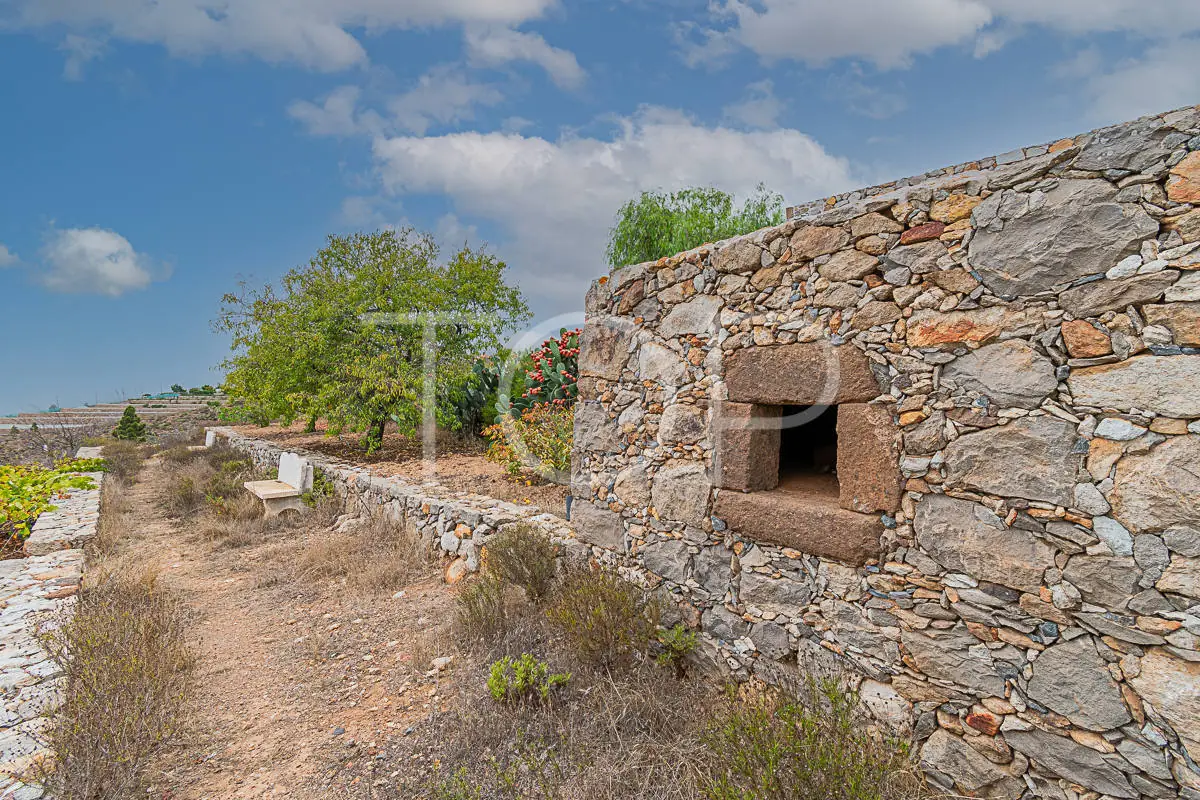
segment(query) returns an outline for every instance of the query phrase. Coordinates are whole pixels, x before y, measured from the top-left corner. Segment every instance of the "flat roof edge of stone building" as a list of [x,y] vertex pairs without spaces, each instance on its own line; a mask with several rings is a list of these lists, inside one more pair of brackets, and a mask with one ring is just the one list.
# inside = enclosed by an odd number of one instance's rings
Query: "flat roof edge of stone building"
[[[872,186],[861,188],[787,208],[784,225],[802,222],[829,225],[839,224],[872,209],[867,207],[886,201],[896,202],[917,190],[959,186],[1002,167],[1019,171],[1019,165],[1055,152],[1066,154],[1063,160],[1076,156],[1099,134],[1112,134],[1156,121],[1168,125],[1190,114],[1200,114],[1200,105],[1190,105],[1099,128],[1046,143],[1019,148],[1003,154],[991,156]],[[614,289],[650,268],[676,264],[701,251],[714,251],[742,238],[752,238],[782,226],[775,225],[717,242],[710,242],[652,261],[629,264],[610,268],[601,282],[611,278]]]
[[1166,122],[1168,117],[1188,114],[1200,109],[1200,105],[1189,105],[1159,113],[1145,115],[1132,120],[1105,126],[1040,144],[1022,147],[1003,153],[868,187],[861,188],[786,208],[786,220],[809,220],[827,212],[854,206],[857,202],[893,194],[901,195],[906,190],[944,184],[947,179],[962,178],[967,181],[972,174],[985,172],[1001,166],[1016,164],[1046,155],[1058,145],[1063,150],[1073,147],[1083,147],[1098,134],[1119,131],[1157,120]]

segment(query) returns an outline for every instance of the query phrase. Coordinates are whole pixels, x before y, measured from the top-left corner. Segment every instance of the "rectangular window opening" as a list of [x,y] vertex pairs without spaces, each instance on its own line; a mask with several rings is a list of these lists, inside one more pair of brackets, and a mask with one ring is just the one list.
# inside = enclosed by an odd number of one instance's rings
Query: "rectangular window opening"
[[[800,494],[815,494],[838,497],[839,492],[837,473],[837,406],[783,406],[779,465],[778,488],[783,491]],[[800,414],[803,421],[795,419]]]

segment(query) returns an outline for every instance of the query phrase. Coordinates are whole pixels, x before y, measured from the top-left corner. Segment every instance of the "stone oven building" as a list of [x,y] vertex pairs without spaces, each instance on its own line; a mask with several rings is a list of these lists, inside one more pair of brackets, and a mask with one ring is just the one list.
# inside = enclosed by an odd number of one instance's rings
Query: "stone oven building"
[[962,795],[1001,798],[1200,798],[1200,390],[1200,111],[1197,106],[789,209],[786,224],[647,264],[622,267],[594,283],[587,298],[573,481],[576,532],[597,558],[638,574],[676,601],[682,620],[701,630],[706,655],[729,675],[783,681],[801,669],[843,668],[860,677],[860,698],[872,715],[914,733],[931,780]]

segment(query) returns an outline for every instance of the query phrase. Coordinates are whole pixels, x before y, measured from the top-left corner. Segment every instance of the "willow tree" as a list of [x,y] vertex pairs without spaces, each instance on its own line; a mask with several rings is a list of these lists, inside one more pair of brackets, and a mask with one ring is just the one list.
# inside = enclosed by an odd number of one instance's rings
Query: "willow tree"
[[615,225],[611,230],[606,255],[610,266],[616,267],[655,260],[699,246],[781,223],[783,219],[783,197],[770,192],[761,183],[739,208],[735,206],[733,196],[716,188],[687,188],[672,193],[644,192],[637,198],[629,201],[617,213]]
[[465,247],[444,263],[439,262],[439,248],[431,236],[407,229],[331,237],[308,265],[289,271],[277,289],[270,285],[226,295],[215,328],[231,335],[233,354],[226,362],[226,389],[258,421],[326,418],[333,431],[366,431],[368,450],[379,446],[387,421],[394,420],[406,434],[416,429],[427,403],[426,377],[435,374],[438,386],[456,385],[468,378],[475,356],[496,349],[506,334],[530,316],[519,290],[504,281],[505,264],[483,250]]

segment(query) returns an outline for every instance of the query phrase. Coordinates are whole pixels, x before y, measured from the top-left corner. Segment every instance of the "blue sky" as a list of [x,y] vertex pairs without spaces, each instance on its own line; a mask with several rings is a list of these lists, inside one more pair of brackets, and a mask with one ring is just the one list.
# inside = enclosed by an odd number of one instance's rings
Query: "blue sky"
[[208,329],[221,298],[241,280],[270,281],[313,256],[327,234],[404,224],[431,231],[449,246],[485,242],[502,257],[541,318],[580,308],[587,281],[603,271],[603,246],[616,207],[641,190],[711,184],[743,196],[761,181],[785,195],[790,204],[1200,101],[1200,2],[1180,0],[541,0],[0,0],[0,394],[0,413],[64,405],[184,384],[216,383],[227,344]]

